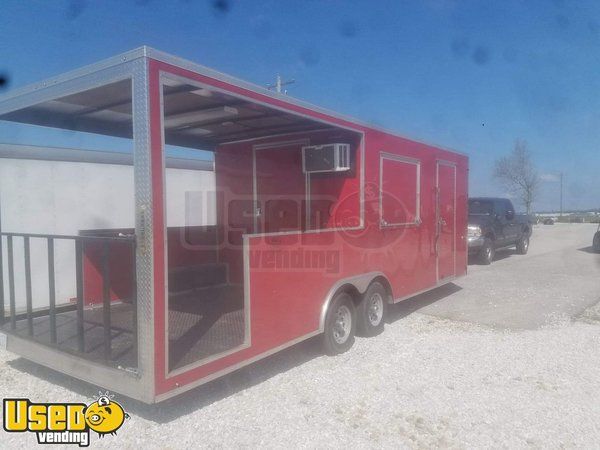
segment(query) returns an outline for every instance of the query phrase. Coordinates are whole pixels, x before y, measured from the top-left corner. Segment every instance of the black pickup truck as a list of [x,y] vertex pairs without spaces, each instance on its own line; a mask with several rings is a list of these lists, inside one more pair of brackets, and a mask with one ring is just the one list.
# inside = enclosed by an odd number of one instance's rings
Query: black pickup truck
[[483,264],[491,264],[494,258],[496,249],[506,247],[515,246],[518,254],[527,254],[532,228],[528,216],[516,214],[512,203],[509,199],[480,197],[480,198],[469,198],[468,240],[469,255],[473,255]]

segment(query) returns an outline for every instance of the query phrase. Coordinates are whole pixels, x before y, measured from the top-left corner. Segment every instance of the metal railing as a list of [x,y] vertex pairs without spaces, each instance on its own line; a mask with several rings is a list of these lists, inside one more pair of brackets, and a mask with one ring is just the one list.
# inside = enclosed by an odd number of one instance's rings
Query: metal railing
[[[86,343],[84,315],[85,304],[84,293],[84,254],[87,243],[101,244],[102,313],[103,339],[103,360],[110,363],[112,356],[111,298],[111,276],[110,260],[111,244],[122,242],[130,245],[132,265],[131,274],[132,342],[132,353],[137,356],[137,319],[136,260],[136,243],[134,235],[105,236],[85,235],[60,235],[6,232],[0,232],[0,327],[6,332],[17,332],[17,321],[27,320],[26,338],[37,341],[34,335],[34,318],[49,316],[50,345],[61,348],[57,340],[57,315],[70,311],[76,310],[77,353],[84,357],[86,352]],[[75,260],[76,300],[75,305],[69,304],[56,306],[55,240],[73,241],[75,245]],[[34,238],[47,241],[48,297],[48,307],[34,310],[33,305],[31,267],[31,242]],[[23,239],[25,295],[26,308],[25,313],[17,313],[16,303],[14,242],[17,239]],[[5,288],[3,261],[2,237],[6,237],[7,247],[7,271],[9,313],[6,317]]]

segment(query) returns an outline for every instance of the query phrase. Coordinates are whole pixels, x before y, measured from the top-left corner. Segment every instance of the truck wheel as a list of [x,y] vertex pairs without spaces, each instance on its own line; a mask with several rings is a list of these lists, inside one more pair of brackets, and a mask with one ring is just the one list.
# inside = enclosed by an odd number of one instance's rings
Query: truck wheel
[[323,341],[324,352],[329,355],[334,355],[343,353],[350,349],[355,342],[356,313],[352,297],[347,292],[340,292],[332,300],[327,312],[324,328]]
[[593,248],[596,253],[600,253],[600,231],[598,232],[596,232],[593,239]]
[[357,329],[360,335],[367,336],[374,336],[382,332],[384,328],[385,316],[388,294],[386,289],[381,283],[376,281],[370,285],[363,295],[358,307],[357,316]]
[[518,254],[524,255],[528,252],[529,242],[529,237],[524,235],[519,240],[516,245],[516,249]]
[[480,250],[479,255],[479,262],[484,265],[490,265],[494,258],[495,254],[495,250],[493,242],[490,238],[485,238],[484,242]]

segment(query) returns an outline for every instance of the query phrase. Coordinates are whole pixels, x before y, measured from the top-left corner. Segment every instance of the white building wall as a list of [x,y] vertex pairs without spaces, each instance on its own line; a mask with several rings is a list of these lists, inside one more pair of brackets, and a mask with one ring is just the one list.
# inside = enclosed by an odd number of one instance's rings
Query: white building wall
[[[0,207],[3,232],[75,235],[81,230],[104,228],[134,228],[134,198],[133,167],[129,165],[23,159],[0,158]],[[213,225],[216,219],[214,195],[215,185],[214,171],[166,168],[168,226],[184,226],[187,217],[194,217],[194,222],[187,225]],[[64,303],[76,296],[74,240],[55,240],[56,304]],[[31,256],[33,308],[48,307],[48,268],[47,245],[44,239],[31,238]],[[23,238],[13,237],[14,255],[15,292],[17,309],[25,308],[25,292]],[[2,240],[3,255],[5,306],[8,310],[9,299],[8,282],[7,240],[4,236]],[[202,204],[194,204],[194,214],[186,213],[186,197],[202,200]]]

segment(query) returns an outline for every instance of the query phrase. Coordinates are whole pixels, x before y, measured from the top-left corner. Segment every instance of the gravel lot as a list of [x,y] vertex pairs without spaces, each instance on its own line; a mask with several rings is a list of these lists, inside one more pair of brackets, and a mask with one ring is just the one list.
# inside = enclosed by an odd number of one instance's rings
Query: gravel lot
[[[369,339],[358,339],[352,351],[334,358],[321,356],[314,341],[305,342],[227,377],[154,407],[117,397],[132,417],[115,436],[92,440],[94,447],[184,448],[193,446],[214,447],[380,447],[429,448],[434,447],[597,448],[600,437],[600,310],[596,304],[600,298],[600,256],[589,253],[594,227],[586,225],[564,225],[536,226],[529,256],[520,256],[505,251],[491,267],[469,266],[469,276],[434,292],[396,305],[391,311],[391,322],[382,335]],[[0,352],[0,397],[24,396],[41,401],[81,401],[93,397],[99,389],[51,371],[5,352]],[[33,446],[35,436],[3,433],[0,447]]]
[[469,265],[469,276],[455,282],[455,292],[442,298],[433,295],[434,303],[424,299],[425,303],[432,303],[419,310],[423,313],[440,317],[511,329],[535,329],[558,320],[567,320],[580,314],[587,308],[597,303],[600,298],[600,256],[592,253],[591,244],[597,225],[591,224],[557,224],[553,226],[539,225],[534,228],[528,255],[517,255],[514,249],[498,251],[496,259],[491,266]]

